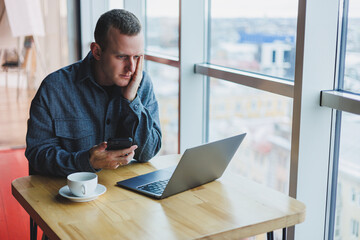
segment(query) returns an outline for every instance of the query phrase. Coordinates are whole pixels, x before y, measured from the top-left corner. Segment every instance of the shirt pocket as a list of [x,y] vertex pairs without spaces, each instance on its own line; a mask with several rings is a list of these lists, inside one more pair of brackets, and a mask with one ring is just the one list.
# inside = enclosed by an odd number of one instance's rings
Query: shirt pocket
[[59,140],[61,147],[65,150],[71,152],[77,152],[83,150],[89,149],[94,145],[94,136],[95,134],[92,122],[90,119],[55,119],[55,132],[56,136]]

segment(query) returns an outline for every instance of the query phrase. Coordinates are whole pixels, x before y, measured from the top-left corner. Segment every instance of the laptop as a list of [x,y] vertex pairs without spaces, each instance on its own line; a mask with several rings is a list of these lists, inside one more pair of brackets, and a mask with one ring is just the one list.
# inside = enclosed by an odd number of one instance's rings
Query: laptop
[[125,180],[117,182],[118,186],[137,192],[156,199],[162,199],[173,195],[196,187],[220,178],[246,135],[246,133],[235,136],[187,149],[181,158],[177,166],[161,169],[153,172],[138,176]]

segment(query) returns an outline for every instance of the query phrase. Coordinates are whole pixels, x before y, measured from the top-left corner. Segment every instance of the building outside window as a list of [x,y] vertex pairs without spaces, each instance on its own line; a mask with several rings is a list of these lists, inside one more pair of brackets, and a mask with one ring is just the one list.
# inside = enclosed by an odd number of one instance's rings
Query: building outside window
[[211,0],[211,18],[210,63],[243,70],[270,75],[294,81],[295,58],[295,54],[288,56],[287,61],[277,60],[277,56],[284,56],[284,52],[295,52],[296,43],[295,39],[297,27],[297,8],[298,0],[292,0],[288,1],[282,0],[271,1],[261,0],[250,1],[238,0]]

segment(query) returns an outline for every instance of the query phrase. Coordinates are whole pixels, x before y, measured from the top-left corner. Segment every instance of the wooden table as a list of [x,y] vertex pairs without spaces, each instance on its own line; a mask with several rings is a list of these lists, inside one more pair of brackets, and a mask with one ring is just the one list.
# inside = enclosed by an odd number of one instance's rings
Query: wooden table
[[17,200],[41,228],[50,239],[219,239],[238,239],[256,235],[291,226],[303,222],[305,218],[305,205],[300,202],[281,193],[239,176],[231,174],[229,170],[218,180],[162,200],[155,200],[139,194],[121,188],[115,185],[116,182],[161,168],[176,165],[180,155],[169,155],[154,158],[151,162],[143,164],[136,163],[113,170],[103,170],[98,173],[99,183],[107,187],[107,192],[93,201],[82,203],[73,202],[60,196],[57,191],[66,184],[66,179],[40,176],[28,176],[17,179],[12,182],[12,193]]

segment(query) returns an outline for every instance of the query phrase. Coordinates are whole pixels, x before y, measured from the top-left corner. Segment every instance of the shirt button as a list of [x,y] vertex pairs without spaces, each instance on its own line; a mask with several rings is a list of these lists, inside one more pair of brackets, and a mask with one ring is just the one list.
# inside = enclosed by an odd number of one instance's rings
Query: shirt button
[[136,110],[140,107],[138,105],[134,105],[135,110]]
[[109,125],[111,121],[110,119],[107,119],[106,122],[107,125]]

